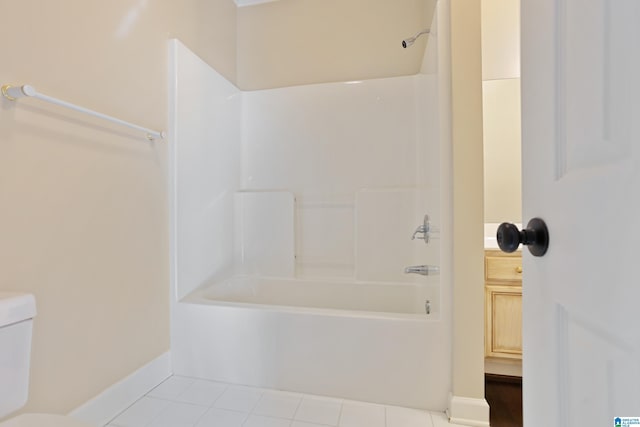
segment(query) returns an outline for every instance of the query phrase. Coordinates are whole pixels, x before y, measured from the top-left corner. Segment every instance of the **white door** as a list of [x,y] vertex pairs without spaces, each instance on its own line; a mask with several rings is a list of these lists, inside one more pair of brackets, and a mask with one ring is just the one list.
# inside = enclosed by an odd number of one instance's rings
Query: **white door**
[[523,375],[524,427],[591,427],[614,426],[614,417],[640,417],[640,0],[521,0],[522,46],[523,217],[525,225],[531,217],[542,217],[550,230],[550,247],[545,257],[534,257],[524,250],[523,315],[524,345]]

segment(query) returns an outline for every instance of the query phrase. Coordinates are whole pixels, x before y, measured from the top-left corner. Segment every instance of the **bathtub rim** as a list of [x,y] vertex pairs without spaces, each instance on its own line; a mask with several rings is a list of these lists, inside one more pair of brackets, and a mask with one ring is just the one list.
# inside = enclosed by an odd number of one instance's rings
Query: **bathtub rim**
[[178,303],[243,309],[258,310],[274,313],[301,314],[321,316],[363,318],[382,320],[411,321],[440,322],[442,317],[436,312],[430,314],[422,313],[405,313],[339,309],[283,305],[225,301],[207,297],[206,293],[212,288],[234,278],[296,281],[309,282],[347,283],[362,286],[369,284],[392,286],[397,285],[423,285],[427,283],[407,283],[360,281],[347,281],[343,279],[313,278],[315,279],[268,276],[256,276],[239,274],[228,276],[223,280],[209,281],[188,294],[183,298],[178,300]]

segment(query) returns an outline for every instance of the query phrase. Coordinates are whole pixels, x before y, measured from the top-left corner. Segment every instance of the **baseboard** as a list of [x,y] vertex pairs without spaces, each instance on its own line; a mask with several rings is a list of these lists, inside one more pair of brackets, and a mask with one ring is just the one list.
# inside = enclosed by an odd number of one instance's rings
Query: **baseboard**
[[470,398],[450,395],[449,396],[449,403],[447,411],[450,423],[459,425],[477,427],[490,427],[489,410],[489,406],[484,398]]
[[511,376],[517,376],[522,377],[522,361],[513,359],[504,359],[487,357],[485,360],[485,373],[488,374],[506,375]]
[[67,415],[97,426],[104,426],[116,416],[171,375],[171,362],[170,353],[167,352],[153,360],[127,377],[108,388],[97,396],[72,411]]

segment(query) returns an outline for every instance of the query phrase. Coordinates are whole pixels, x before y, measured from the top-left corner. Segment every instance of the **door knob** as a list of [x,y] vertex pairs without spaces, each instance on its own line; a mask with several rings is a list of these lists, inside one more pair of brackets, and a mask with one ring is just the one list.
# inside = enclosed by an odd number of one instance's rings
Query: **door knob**
[[549,244],[549,236],[548,229],[544,221],[539,218],[534,218],[529,221],[526,228],[521,231],[514,224],[508,223],[503,223],[498,227],[496,236],[498,244],[501,250],[508,253],[516,251],[520,244],[528,246],[530,252],[535,256],[543,256],[547,251]]

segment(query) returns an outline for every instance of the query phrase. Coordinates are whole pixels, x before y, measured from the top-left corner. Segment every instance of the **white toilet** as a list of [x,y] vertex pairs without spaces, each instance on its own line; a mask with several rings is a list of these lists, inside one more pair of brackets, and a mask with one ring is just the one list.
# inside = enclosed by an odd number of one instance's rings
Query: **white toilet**
[[[28,397],[30,357],[33,318],[36,314],[35,298],[32,294],[0,292],[0,419],[7,416],[25,405]],[[88,424],[65,416],[46,414],[22,414],[4,422],[0,422],[0,427],[93,427]]]

